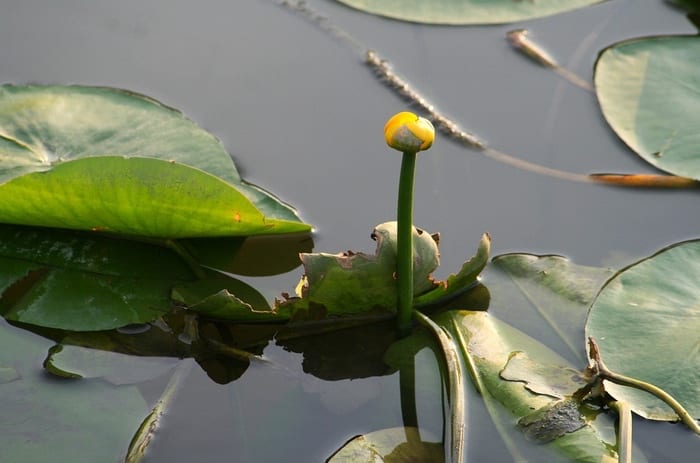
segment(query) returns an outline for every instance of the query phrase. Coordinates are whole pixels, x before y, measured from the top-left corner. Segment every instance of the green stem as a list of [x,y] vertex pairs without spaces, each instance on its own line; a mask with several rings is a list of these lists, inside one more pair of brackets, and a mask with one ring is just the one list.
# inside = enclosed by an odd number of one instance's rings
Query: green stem
[[415,357],[410,358],[410,365],[404,365],[399,370],[400,398],[402,418],[403,425],[406,431],[407,442],[416,437],[415,433],[409,432],[407,428],[414,428],[418,431],[418,424],[416,400],[415,375]]
[[681,421],[695,433],[700,435],[700,426],[685,408],[669,394],[662,389],[654,385],[641,380],[623,375],[609,370],[602,360],[602,355],[598,346],[593,338],[589,336],[589,356],[594,362],[598,378],[620,385],[630,387],[650,393],[667,404],[677,414]]
[[618,463],[632,463],[632,419],[631,408],[626,402],[612,401],[609,405],[617,412],[618,416],[617,436],[618,458]]
[[445,434],[444,442],[445,448],[445,463],[458,463],[463,461],[464,457],[466,429],[466,399],[462,358],[456,343],[445,329],[441,327],[419,311],[414,310],[413,315],[419,323],[429,330],[436,338],[443,353],[448,377],[447,386],[449,395],[450,415],[450,423],[445,423],[445,427],[449,426],[450,432]]
[[700,435],[700,427],[694,419],[685,408],[670,395],[660,388],[654,385],[637,379],[612,372],[603,365],[599,372],[599,377],[603,379],[619,385],[635,388],[649,393],[660,399],[673,409],[683,423],[687,425],[694,433]]
[[406,334],[410,332],[413,306],[413,190],[417,152],[403,152],[399,184],[397,215],[397,267],[398,289],[398,309],[397,324],[400,332]]

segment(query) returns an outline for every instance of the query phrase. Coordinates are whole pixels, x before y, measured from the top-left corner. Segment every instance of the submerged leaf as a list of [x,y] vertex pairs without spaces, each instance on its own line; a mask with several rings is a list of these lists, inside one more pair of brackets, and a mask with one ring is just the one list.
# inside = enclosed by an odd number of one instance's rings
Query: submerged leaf
[[403,20],[424,23],[462,25],[477,24],[496,24],[512,22],[547,16],[594,4],[604,0],[539,0],[535,1],[499,0],[482,1],[478,0],[434,0],[430,2],[418,0],[337,0],[343,3],[366,12]]
[[596,64],[594,77],[597,95],[604,117],[620,138],[643,159],[660,169],[679,176],[700,180],[700,153],[697,148],[700,144],[700,136],[696,122],[700,116],[700,62],[697,57],[700,53],[700,41],[697,36],[663,36],[629,40],[615,44],[601,52]]
[[134,428],[138,426],[148,408],[137,386],[115,386],[99,380],[59,381],[51,380],[41,368],[41,361],[50,343],[35,335],[8,325],[0,319],[0,365],[12,365],[18,375],[13,381],[0,383],[0,408],[4,411],[0,424],[0,443],[2,462],[10,463],[50,461],[68,461],[80,463],[92,463],[98,461],[119,461],[128,445]]
[[[700,419],[700,308],[700,241],[690,241],[674,245],[617,273],[603,288],[591,308],[586,326],[586,335],[594,338],[599,345],[603,360],[608,368],[614,372],[645,381],[663,389],[683,405],[694,418]],[[668,406],[651,395],[635,389],[605,382],[606,391],[618,400],[627,402],[635,413],[651,419],[676,421],[677,416]]]

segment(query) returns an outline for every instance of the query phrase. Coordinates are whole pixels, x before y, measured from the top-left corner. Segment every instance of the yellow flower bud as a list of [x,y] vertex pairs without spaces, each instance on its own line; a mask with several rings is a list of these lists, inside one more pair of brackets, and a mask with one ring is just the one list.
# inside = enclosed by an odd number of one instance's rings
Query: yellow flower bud
[[385,138],[388,145],[393,148],[403,152],[417,152],[430,148],[434,140],[435,132],[432,123],[428,120],[410,112],[400,112],[391,117],[386,124],[384,130]]

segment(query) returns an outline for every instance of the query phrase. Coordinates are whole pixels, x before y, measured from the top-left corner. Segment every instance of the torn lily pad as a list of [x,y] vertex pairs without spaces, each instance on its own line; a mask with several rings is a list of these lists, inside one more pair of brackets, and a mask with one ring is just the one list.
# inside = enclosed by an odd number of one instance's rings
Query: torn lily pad
[[478,281],[478,276],[485,267],[489,259],[491,239],[489,233],[483,233],[476,253],[472,258],[465,262],[458,273],[449,275],[446,280],[437,282],[436,287],[426,293],[417,296],[414,302],[417,307],[429,306],[438,304],[455,297],[472,288]]
[[523,382],[526,389],[536,394],[545,395],[555,398],[563,398],[574,393],[578,389],[586,385],[587,381],[581,372],[572,367],[558,364],[543,363],[530,358],[526,352],[516,351],[511,353],[504,369],[500,371],[500,377],[505,380]]
[[[301,253],[300,257],[305,269],[305,274],[297,288],[297,297],[277,304],[277,309],[292,310],[294,319],[347,315],[374,314],[395,314],[397,302],[396,256],[397,252],[397,222],[387,222],[377,226],[371,236],[378,244],[374,255],[349,251],[337,254],[321,253]],[[431,234],[414,227],[414,304],[421,307],[441,304],[471,288],[475,283],[479,274],[488,261],[490,242],[488,234],[483,235],[476,255],[464,264],[458,273],[451,275],[444,281],[436,281],[431,275],[439,265],[438,234]]]
[[[349,251],[337,254],[321,253],[301,253],[300,257],[306,271],[298,292],[302,300],[292,300],[296,308],[315,306],[327,315],[346,315],[372,311],[395,312],[397,297],[396,260],[397,239],[397,222],[387,222],[377,226],[370,236],[377,242],[375,255]],[[414,294],[421,294],[437,286],[430,275],[439,265],[438,237],[414,227]]]

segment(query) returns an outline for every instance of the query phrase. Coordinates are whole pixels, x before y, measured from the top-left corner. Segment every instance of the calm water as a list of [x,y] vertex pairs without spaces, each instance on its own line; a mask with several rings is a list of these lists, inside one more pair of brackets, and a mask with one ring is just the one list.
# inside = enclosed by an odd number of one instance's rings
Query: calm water
[[[317,227],[316,251],[373,250],[369,235],[376,224],[393,219],[399,155],[385,147],[381,131],[388,116],[407,107],[363,65],[361,57],[299,16],[275,5],[272,0],[207,1],[93,1],[1,0],[0,27],[0,83],[73,83],[122,87],[149,95],[181,110],[219,138],[233,154],[244,177],[271,190],[299,208],[304,219]],[[555,17],[504,26],[464,28],[412,25],[362,14],[329,1],[316,0],[308,2],[382,56],[447,114],[494,147],[544,165],[574,172],[652,172],[620,143],[601,117],[594,97],[515,53],[504,40],[506,31],[525,26],[566,66],[588,79],[598,51],[619,40],[644,35],[695,33],[683,16],[658,0],[613,1]],[[430,231],[441,231],[442,266],[438,277],[455,270],[470,255],[483,231],[492,234],[494,255],[514,251],[564,254],[579,264],[620,267],[668,245],[698,235],[697,191],[661,192],[631,191],[569,182],[520,171],[438,138],[432,149],[419,157],[415,212],[416,224]],[[354,434],[401,425],[397,375],[329,382],[303,373],[302,356],[272,345],[265,352],[280,368],[252,367],[236,382],[220,386],[194,367],[148,461],[321,461]],[[635,431],[644,442],[654,435],[647,449],[653,461],[685,461],[700,450],[700,446],[668,425],[639,423]],[[271,298],[294,287],[300,271],[278,277],[246,279]],[[435,396],[419,395],[419,421],[428,433],[441,435],[441,416],[435,411]],[[475,461],[504,461],[499,441],[479,438]],[[437,366],[429,356],[420,360],[426,379]],[[484,417],[479,437],[493,433]],[[164,383],[150,384],[155,392]]]

